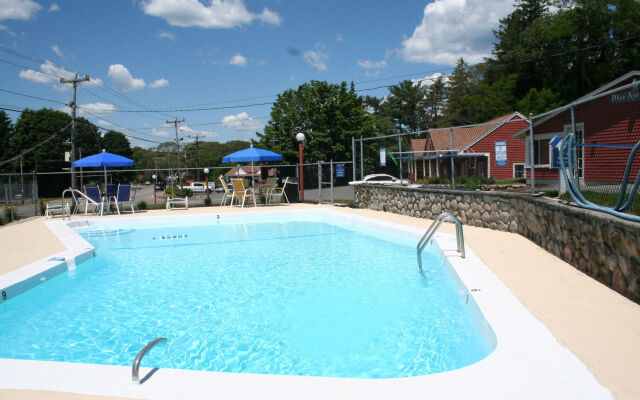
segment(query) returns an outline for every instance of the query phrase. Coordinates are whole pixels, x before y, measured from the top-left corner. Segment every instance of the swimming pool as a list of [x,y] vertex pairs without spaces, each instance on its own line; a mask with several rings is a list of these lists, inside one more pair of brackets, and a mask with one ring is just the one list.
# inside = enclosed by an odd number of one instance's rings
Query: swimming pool
[[248,216],[213,216],[141,222],[123,219],[116,223],[97,221],[74,228],[95,247],[96,256],[0,305],[0,324],[6,327],[0,335],[0,357],[129,366],[143,345],[158,336],[168,337],[167,343],[156,346],[145,359],[145,364],[164,368],[285,375],[366,378],[384,378],[418,376],[461,368],[484,358],[493,350],[477,323],[478,315],[469,311],[467,298],[434,251],[424,251],[425,276],[418,273],[415,257],[416,235],[325,216]]

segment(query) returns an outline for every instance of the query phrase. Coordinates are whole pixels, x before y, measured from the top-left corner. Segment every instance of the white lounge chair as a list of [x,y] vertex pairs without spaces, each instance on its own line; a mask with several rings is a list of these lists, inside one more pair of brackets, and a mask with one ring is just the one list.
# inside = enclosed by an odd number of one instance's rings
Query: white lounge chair
[[[188,196],[187,196],[183,198],[181,197],[168,197],[166,201],[166,209],[168,210],[181,209],[188,209]],[[181,207],[178,205],[182,205]]]
[[276,187],[269,191],[269,193],[267,197],[267,204],[271,204],[272,199],[277,199],[277,204],[279,205],[283,195],[288,205],[289,201],[286,195],[285,190],[289,178],[287,177],[284,181],[282,187],[278,188],[279,187]]
[[71,215],[70,210],[70,206],[68,202],[66,203],[54,204],[46,203],[45,215],[46,219],[51,218],[56,215],[59,215],[63,217]]
[[89,205],[91,206],[93,215],[99,211],[102,216],[104,203],[102,201],[98,202],[95,201],[79,190],[75,188],[71,187],[70,190],[75,203],[73,214],[77,214],[80,209],[84,207],[84,215],[88,214]]
[[224,206],[226,202],[227,199],[231,201],[232,201],[233,197],[233,190],[229,189],[227,184],[224,179],[222,175],[218,177],[222,187],[224,190],[223,196],[221,201],[220,206]]

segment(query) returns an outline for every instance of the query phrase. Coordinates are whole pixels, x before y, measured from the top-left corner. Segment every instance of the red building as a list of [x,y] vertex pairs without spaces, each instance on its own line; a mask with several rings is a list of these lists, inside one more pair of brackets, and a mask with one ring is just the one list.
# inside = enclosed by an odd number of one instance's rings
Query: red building
[[[557,155],[548,145],[549,139],[555,135],[563,137],[572,130],[572,110],[575,129],[576,144],[582,145],[577,147],[574,155],[575,175],[579,182],[588,185],[617,184],[621,181],[630,151],[629,146],[634,145],[640,140],[640,84],[625,90],[601,96],[605,93],[640,80],[640,71],[632,71],[624,75],[573,102],[573,106],[550,114],[533,122],[533,158],[534,176],[536,184],[548,184],[557,185],[559,180],[559,161]],[[640,157],[636,157],[631,173],[632,180],[636,177],[640,169]],[[529,129],[522,129],[513,136],[529,140]],[[529,164],[527,166],[527,179],[530,179]]]
[[451,176],[451,159],[453,154],[453,161],[455,176],[470,176],[477,175],[498,178],[524,177],[525,149],[525,142],[523,138],[512,137],[515,133],[528,126],[528,122],[524,116],[518,112],[514,112],[475,126],[437,129],[430,130],[426,139],[412,139],[412,149],[409,156],[409,178],[415,180]]

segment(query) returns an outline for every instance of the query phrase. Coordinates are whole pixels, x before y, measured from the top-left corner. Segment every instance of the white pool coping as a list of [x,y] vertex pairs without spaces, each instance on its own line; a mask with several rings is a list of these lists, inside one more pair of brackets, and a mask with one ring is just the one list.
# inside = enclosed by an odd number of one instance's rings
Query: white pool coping
[[[467,246],[465,260],[457,253],[455,236],[438,232],[436,237],[444,264],[450,266],[463,284],[464,295],[469,295],[472,312],[474,302],[491,328],[480,326],[489,340],[494,333],[498,343],[494,351],[483,360],[461,369],[418,377],[385,379],[359,379],[247,374],[165,369],[159,369],[142,386],[131,382],[131,367],[60,362],[0,359],[0,387],[11,389],[32,389],[139,398],[168,399],[201,398],[267,399],[298,398],[320,399],[335,398],[365,398],[369,399],[396,398],[446,399],[467,397],[477,399],[515,398],[612,399],[611,393],[599,384],[581,361],[557,342],[549,330],[528,311],[488,267]],[[0,288],[12,287],[25,290],[45,279],[75,265],[71,258],[78,262],[93,255],[92,247],[62,221],[52,221],[46,223],[69,249],[55,256],[67,258],[64,263],[48,261],[50,257],[0,276]],[[414,236],[425,232],[421,229],[327,209],[317,210],[287,210],[255,213],[258,215],[319,215],[401,231]],[[131,222],[118,219],[76,221],[72,225],[114,225]],[[186,219],[204,221],[216,218],[216,214],[178,217]],[[254,213],[224,214],[222,218],[245,218]],[[141,368],[140,377],[144,376],[150,369]]]

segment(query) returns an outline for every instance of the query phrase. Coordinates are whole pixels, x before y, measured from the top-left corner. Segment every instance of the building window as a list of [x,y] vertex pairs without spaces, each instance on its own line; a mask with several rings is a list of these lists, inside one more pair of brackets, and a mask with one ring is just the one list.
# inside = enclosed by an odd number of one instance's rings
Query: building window
[[513,177],[516,178],[524,178],[525,176],[525,167],[524,163],[514,163],[513,166]]

